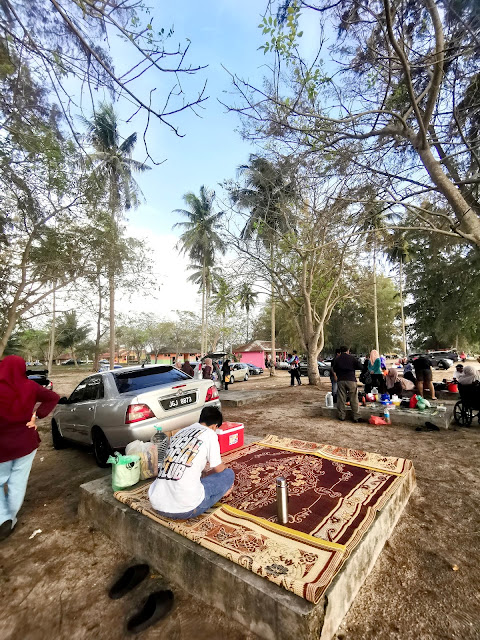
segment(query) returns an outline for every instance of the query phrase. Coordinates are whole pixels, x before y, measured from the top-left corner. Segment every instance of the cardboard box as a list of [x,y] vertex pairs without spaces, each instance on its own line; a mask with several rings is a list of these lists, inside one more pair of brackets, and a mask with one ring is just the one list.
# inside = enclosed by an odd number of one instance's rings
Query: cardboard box
[[216,431],[220,446],[220,452],[224,453],[243,446],[244,442],[244,424],[242,423],[224,422]]

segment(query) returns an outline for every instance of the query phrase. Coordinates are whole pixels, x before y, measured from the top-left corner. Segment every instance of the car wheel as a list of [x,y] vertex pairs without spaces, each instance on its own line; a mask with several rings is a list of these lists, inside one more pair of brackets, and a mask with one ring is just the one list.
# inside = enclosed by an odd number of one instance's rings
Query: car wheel
[[325,377],[330,377],[330,372],[328,370],[324,370],[322,374],[324,378]]
[[94,427],[92,430],[92,437],[93,449],[96,462],[99,467],[104,468],[108,467],[107,461],[112,451],[110,446],[108,440],[102,430],[98,427]]
[[247,374],[245,374],[244,382],[245,380],[246,382],[249,378],[249,375]]
[[52,441],[54,449],[59,450],[64,449],[67,445],[66,441],[61,434],[57,424],[55,420],[52,420],[51,425]]
[[438,366],[440,369],[447,370],[449,368],[448,363],[444,362],[446,361],[441,360],[438,364]]
[[235,380],[234,381],[234,376],[232,375],[230,376],[230,380],[229,384],[233,384]]

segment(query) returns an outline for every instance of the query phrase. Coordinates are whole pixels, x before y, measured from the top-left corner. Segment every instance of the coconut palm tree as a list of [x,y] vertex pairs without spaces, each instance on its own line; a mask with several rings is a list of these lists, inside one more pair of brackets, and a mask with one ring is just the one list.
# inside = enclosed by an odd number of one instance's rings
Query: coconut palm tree
[[[233,203],[250,212],[249,217],[241,233],[242,240],[249,241],[255,237],[260,240],[268,251],[270,260],[270,270],[274,269],[275,250],[279,234],[283,233],[289,229],[288,203],[295,193],[293,183],[288,179],[283,167],[279,164],[275,164],[265,158],[252,154],[247,165],[243,165],[238,168],[238,172],[244,181],[244,187],[232,189],[231,196]],[[269,375],[275,375],[275,294],[273,277],[271,277],[271,336],[272,348],[271,352],[272,364]]]
[[115,276],[117,255],[116,248],[116,241],[118,237],[118,222],[124,210],[138,206],[140,190],[133,176],[133,172],[142,172],[151,168],[145,164],[137,161],[131,157],[137,140],[137,134],[133,133],[122,141],[118,129],[118,117],[115,112],[112,104],[102,103],[91,119],[81,118],[87,130],[87,138],[95,151],[89,155],[90,161],[94,164],[96,177],[100,185],[105,191],[108,197],[108,206],[112,219],[112,233],[108,247],[107,259],[109,264],[109,273],[108,278],[109,284],[110,316],[109,320],[110,330],[110,365],[113,369],[115,358]]
[[226,314],[234,308],[236,299],[233,289],[223,277],[220,277],[218,281],[218,286],[215,295],[212,297],[216,312],[222,316],[223,351],[225,354],[225,336]]
[[399,288],[401,311],[402,333],[402,340],[403,352],[406,357],[407,353],[406,335],[404,309],[403,292],[403,266],[405,263],[410,261],[409,245],[407,240],[403,234],[397,234],[394,238],[393,244],[391,246],[386,252],[388,259],[394,264],[399,264]]
[[245,282],[241,285],[238,297],[238,301],[242,309],[245,310],[247,319],[246,330],[246,340],[248,343],[249,337],[249,316],[251,308],[255,305],[258,297],[258,293],[253,291],[251,283]]
[[[218,268],[208,263],[205,268],[205,302],[204,306],[205,324],[205,352],[208,352],[208,316],[209,302],[211,295],[217,291],[217,283],[220,277],[220,272]],[[188,270],[194,270],[187,279],[189,281],[199,286],[199,291],[203,294],[203,290],[204,272],[203,265],[193,264],[188,266]]]
[[225,246],[218,232],[224,212],[213,212],[213,205],[215,194],[202,185],[198,196],[191,192],[186,193],[183,199],[189,209],[178,209],[173,212],[183,215],[187,220],[175,224],[173,228],[184,229],[177,246],[181,252],[187,254],[195,265],[201,265],[202,277],[201,287],[202,291],[202,327],[201,346],[202,354],[206,353],[207,347],[207,324],[206,315],[207,277],[208,269],[214,266],[216,253],[225,254]]

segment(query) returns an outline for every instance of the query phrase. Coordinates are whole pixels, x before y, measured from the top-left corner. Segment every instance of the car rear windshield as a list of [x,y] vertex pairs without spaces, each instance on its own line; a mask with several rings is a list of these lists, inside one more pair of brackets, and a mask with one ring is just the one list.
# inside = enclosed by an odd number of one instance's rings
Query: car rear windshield
[[182,371],[170,366],[163,366],[159,367],[150,368],[119,372],[113,374],[117,388],[120,394],[144,389],[150,387],[168,385],[186,380],[192,380],[189,376]]

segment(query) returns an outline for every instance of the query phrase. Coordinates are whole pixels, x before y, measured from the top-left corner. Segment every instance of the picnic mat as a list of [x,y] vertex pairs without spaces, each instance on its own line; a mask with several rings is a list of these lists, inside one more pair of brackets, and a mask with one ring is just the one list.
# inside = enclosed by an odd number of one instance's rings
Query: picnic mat
[[[408,460],[337,447],[270,435],[260,441],[223,455],[222,460],[236,472],[233,494],[196,518],[184,521],[164,519],[151,506],[148,499],[149,483],[114,494],[117,499],[166,527],[316,604],[343,564],[368,530],[378,512],[386,503],[406,474],[412,469],[412,463]],[[276,479],[280,475],[288,480],[289,496],[289,526],[278,525],[276,515]]]

